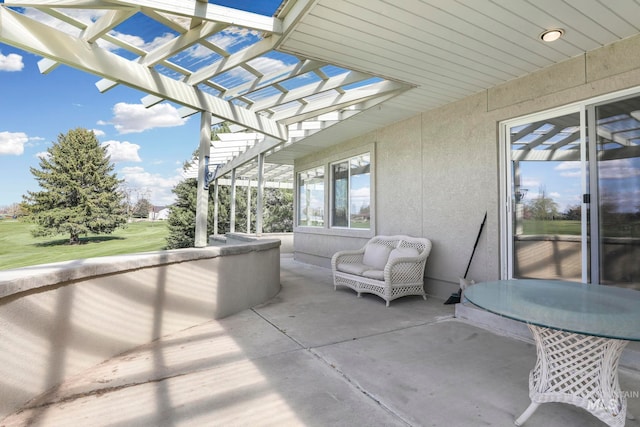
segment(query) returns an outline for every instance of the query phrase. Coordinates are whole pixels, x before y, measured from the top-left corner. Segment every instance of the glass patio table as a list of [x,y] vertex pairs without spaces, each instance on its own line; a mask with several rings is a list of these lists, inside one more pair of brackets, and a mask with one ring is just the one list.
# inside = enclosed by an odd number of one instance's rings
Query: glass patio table
[[529,376],[529,395],[532,403],[514,423],[521,426],[533,413],[541,403],[550,402],[570,403],[586,410],[610,426],[624,426],[627,403],[625,394],[621,392],[618,380],[618,366],[620,355],[629,341],[640,341],[640,291],[608,286],[546,280],[502,280],[476,284],[465,290],[464,297],[476,306],[498,315],[526,323],[533,334],[537,351],[537,361]]

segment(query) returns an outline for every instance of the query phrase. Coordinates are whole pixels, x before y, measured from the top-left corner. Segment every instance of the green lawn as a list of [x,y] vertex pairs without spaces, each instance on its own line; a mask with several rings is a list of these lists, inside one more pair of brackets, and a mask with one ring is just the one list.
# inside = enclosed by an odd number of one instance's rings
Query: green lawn
[[[523,220],[523,235],[570,235],[581,236],[581,223],[577,220]],[[601,237],[612,237],[635,238],[640,238],[640,221],[630,221],[626,222],[622,221],[617,223],[607,223],[602,225],[601,232]]]
[[13,220],[0,220],[0,270],[54,262],[121,254],[161,250],[165,248],[168,230],[166,221],[145,222],[136,222],[127,224],[126,228],[120,229],[109,235],[92,236],[82,237],[79,245],[68,245],[68,236],[33,237],[29,231],[36,226],[29,223]]
[[524,220],[523,222],[524,230],[523,235],[581,235],[581,226],[580,221],[576,220]]

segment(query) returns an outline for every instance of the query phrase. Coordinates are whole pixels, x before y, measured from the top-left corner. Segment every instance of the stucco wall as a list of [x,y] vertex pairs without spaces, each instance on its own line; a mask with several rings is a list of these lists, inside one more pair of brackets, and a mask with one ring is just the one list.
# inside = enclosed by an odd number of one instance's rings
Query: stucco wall
[[187,328],[215,318],[221,318],[263,302],[274,296],[280,290],[280,268],[279,241],[263,241],[245,245],[202,249],[191,249],[80,260],[4,271],[0,279],[0,419],[24,405],[27,401],[54,387],[65,379],[118,354],[167,334]]
[[[435,109],[299,160],[294,167],[298,171],[353,151],[355,147],[364,147],[372,144],[375,148],[375,234],[407,234],[430,238],[434,245],[425,271],[427,292],[445,298],[458,288],[458,277],[463,275],[485,212],[488,218],[468,276],[476,281],[498,279],[500,275],[499,148],[498,125],[500,121],[538,112],[640,85],[640,36],[636,36],[528,75],[440,108]],[[335,250],[357,247],[366,239],[338,234],[326,229],[313,232],[303,229],[295,229],[294,252],[297,259],[325,266],[330,265],[328,260]]]

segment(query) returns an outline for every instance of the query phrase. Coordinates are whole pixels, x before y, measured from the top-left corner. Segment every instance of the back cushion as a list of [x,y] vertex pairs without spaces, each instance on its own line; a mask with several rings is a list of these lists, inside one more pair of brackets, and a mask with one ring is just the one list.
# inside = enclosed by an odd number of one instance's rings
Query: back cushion
[[366,245],[364,254],[363,259],[363,263],[369,266],[373,267],[378,270],[383,270],[387,262],[391,250],[392,249],[384,245],[374,243]]
[[390,254],[389,257],[389,261],[393,260],[397,258],[410,257],[416,257],[420,255],[419,251],[417,249],[410,247],[398,247],[400,248],[393,249]]

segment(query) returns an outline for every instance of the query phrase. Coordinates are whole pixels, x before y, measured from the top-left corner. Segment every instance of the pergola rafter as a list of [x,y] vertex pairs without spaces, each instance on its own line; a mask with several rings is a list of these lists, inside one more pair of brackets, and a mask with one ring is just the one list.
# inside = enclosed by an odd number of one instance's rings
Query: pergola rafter
[[[293,164],[269,163],[268,156],[292,146],[307,137],[352,117],[411,88],[408,84],[387,80],[363,71],[354,71],[299,55],[279,52],[278,48],[296,21],[290,19],[304,12],[304,2],[297,2],[293,8],[281,7],[274,18],[215,5],[202,0],[6,0],[0,6],[0,41],[43,57],[38,63],[41,73],[50,73],[61,63],[101,77],[96,86],[102,93],[120,84],[145,92],[140,103],[148,108],[165,101],[177,104],[182,118],[200,112],[201,118],[199,156],[185,176],[198,176],[198,210],[206,209],[205,196],[207,171],[217,170],[217,180],[230,173],[233,179],[253,180],[260,189],[267,182],[292,184]],[[219,134],[220,141],[211,141],[211,127],[224,122],[230,123],[233,134]],[[201,224],[195,246],[207,244]],[[197,224],[203,223],[201,211]],[[256,230],[261,230],[258,217]]]
[[[272,120],[252,113],[222,100],[184,83],[165,76],[152,69],[128,60],[95,45],[91,45],[65,33],[4,8],[0,8],[0,18],[2,22],[0,29],[0,41],[16,46],[48,58],[106,78],[112,81],[124,83],[129,86],[143,91],[201,111],[209,111],[214,115],[280,139],[286,139],[286,128]],[[26,33],[31,37],[25,37]]]

